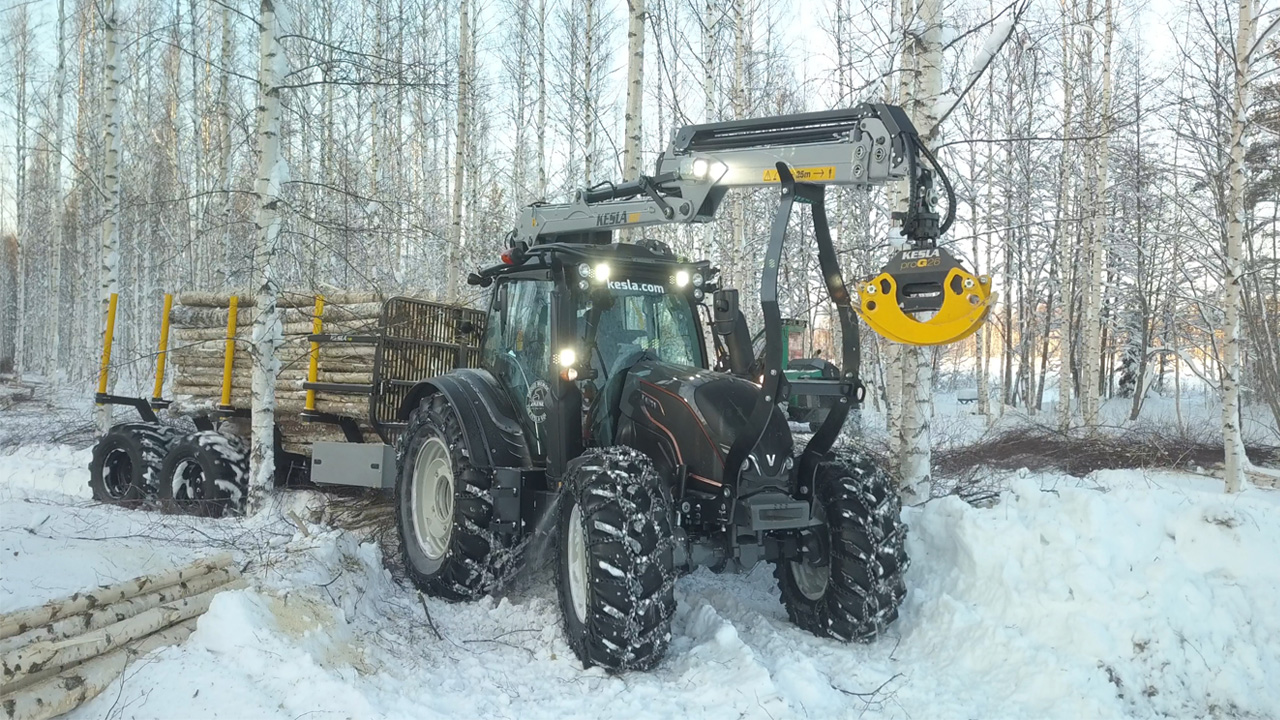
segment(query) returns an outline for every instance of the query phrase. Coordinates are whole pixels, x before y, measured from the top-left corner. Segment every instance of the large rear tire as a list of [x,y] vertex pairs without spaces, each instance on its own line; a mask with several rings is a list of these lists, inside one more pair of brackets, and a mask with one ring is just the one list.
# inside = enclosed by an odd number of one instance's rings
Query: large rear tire
[[95,501],[134,509],[148,498],[155,497],[158,488],[162,462],[172,443],[179,433],[176,429],[156,424],[138,422],[113,426],[95,445],[90,464],[90,487]]
[[398,470],[395,492],[396,515],[404,569],[416,587],[429,595],[452,601],[474,600],[495,590],[516,560],[505,537],[489,529],[493,516],[492,473],[473,467],[467,453],[458,416],[445,397],[436,393],[425,398],[412,413],[397,446]]
[[910,563],[905,550],[906,526],[901,520],[901,503],[892,479],[868,457],[850,454],[820,463],[817,472],[815,514],[825,521],[807,546],[825,548],[826,560],[781,561],[774,566],[783,602],[791,622],[817,635],[850,641],[873,642],[895,620],[906,590],[903,574]]
[[613,672],[653,667],[663,658],[669,645],[671,618],[675,611],[671,503],[649,458],[629,447],[614,447],[588,450],[571,470],[561,509],[558,539],[558,584],[565,630],[570,645],[585,667],[600,666]]
[[238,438],[213,431],[200,431],[184,436],[174,444],[165,458],[160,475],[159,500],[162,510],[167,512],[189,514],[205,517],[219,517],[244,514],[248,495],[248,457],[242,442]]

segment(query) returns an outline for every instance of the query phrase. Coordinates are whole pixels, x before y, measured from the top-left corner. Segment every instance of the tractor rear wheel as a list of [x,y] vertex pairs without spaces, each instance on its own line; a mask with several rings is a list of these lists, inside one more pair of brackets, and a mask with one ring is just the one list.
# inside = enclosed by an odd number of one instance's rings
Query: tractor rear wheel
[[663,658],[669,644],[671,619],[675,608],[671,501],[649,458],[629,447],[615,447],[589,450],[571,471],[561,507],[558,540],[558,586],[567,641],[585,667],[598,665],[610,671],[651,668]]
[[817,549],[812,558],[778,562],[775,566],[783,603],[793,623],[817,635],[862,642],[874,641],[896,618],[906,590],[903,574],[910,563],[905,551],[906,526],[901,520],[901,503],[892,479],[870,459],[859,455],[845,455],[821,463],[817,469],[815,515],[824,522],[806,542],[804,547]]
[[113,426],[95,445],[90,464],[90,487],[95,501],[132,508],[137,507],[144,499],[155,496],[162,462],[171,444],[179,434],[176,429],[156,424],[138,422]]
[[436,394],[426,397],[412,413],[397,445],[398,471],[395,490],[397,523],[401,545],[401,557],[408,577],[426,594],[452,601],[474,600],[487,594],[499,586],[507,566],[515,563],[508,541],[489,529],[493,515],[492,473],[474,467],[468,456],[457,414],[443,395]]
[[245,512],[248,492],[248,456],[243,444],[238,438],[213,431],[199,431],[183,437],[174,444],[166,456],[160,473],[159,500],[162,511],[210,517],[241,515]]

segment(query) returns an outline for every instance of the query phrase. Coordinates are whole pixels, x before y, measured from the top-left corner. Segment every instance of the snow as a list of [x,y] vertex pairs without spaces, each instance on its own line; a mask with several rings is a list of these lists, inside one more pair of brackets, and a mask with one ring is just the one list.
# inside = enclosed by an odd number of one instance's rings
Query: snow
[[1213,479],[1171,472],[1105,471],[1084,478],[1022,472],[1004,478],[1008,489],[994,505],[977,509],[951,497],[904,509],[912,562],[902,616],[884,639],[869,645],[848,645],[811,636],[788,624],[768,565],[744,575],[719,576],[704,569],[678,580],[670,652],[656,670],[614,677],[580,667],[560,632],[558,603],[548,575],[530,574],[505,596],[462,605],[421,598],[386,571],[378,548],[348,532],[309,522],[322,495],[278,492],[264,514],[249,520],[178,517],[98,506],[84,500],[86,451],[43,445],[0,457],[0,613],[227,549],[245,566],[251,588],[219,594],[189,640],[130,668],[118,683],[69,718],[295,718],[301,716],[371,718],[517,717],[886,718],[1272,717],[1280,704],[1280,632],[1280,492],[1254,489],[1229,497]]

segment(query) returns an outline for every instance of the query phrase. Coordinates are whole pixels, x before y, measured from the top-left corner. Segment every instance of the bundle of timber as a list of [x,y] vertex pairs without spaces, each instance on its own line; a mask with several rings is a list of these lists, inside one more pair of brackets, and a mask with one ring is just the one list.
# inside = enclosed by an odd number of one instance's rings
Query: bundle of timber
[[80,593],[33,608],[0,616],[0,704],[6,720],[43,720],[66,713],[100,693],[122,673],[129,662],[158,648],[181,642],[194,630],[197,618],[207,610],[213,597],[219,592],[246,586],[228,554],[222,554],[179,568]]
[[[201,292],[180,293],[170,314],[173,411],[184,415],[210,411],[222,402],[230,332],[235,339],[231,360],[229,406],[246,409],[250,408],[253,367],[252,331],[258,311],[252,294],[237,295],[234,328],[231,323],[232,295]],[[321,333],[347,335],[377,335],[383,299],[375,292],[321,291],[284,291],[278,300],[283,326],[283,343],[277,352],[280,363],[276,394],[276,408],[287,450],[309,454],[309,444],[318,440],[342,440],[342,433],[336,426],[302,423],[297,416],[305,407],[311,348],[308,336],[315,332],[317,297],[322,296]],[[364,386],[372,383],[375,345],[330,343],[319,348],[316,382]],[[315,411],[366,420],[370,403],[366,396],[316,392]]]

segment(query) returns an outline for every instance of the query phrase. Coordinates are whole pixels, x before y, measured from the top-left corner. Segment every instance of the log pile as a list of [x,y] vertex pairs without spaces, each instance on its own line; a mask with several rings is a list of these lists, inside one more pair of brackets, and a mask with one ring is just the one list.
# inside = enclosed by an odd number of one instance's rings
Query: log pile
[[[198,292],[179,293],[171,313],[170,359],[173,375],[171,411],[181,414],[197,414],[211,410],[220,403],[231,295]],[[307,338],[313,331],[315,294],[310,292],[283,292],[279,300],[285,338],[278,355],[281,367],[277,382],[276,411],[286,450],[309,455],[311,443],[322,440],[343,440],[341,430],[334,425],[302,422],[298,415],[304,409],[306,392],[302,385],[308,379],[310,344]],[[377,335],[383,299],[375,293],[333,291],[324,293],[323,332],[327,334]],[[321,344],[316,382],[369,385],[372,381],[375,347],[371,345]],[[236,338],[232,375],[231,406],[246,409],[250,408],[253,361],[251,342],[254,321],[257,315],[253,295],[246,293],[238,297]],[[368,437],[373,435],[367,423],[369,408],[367,396],[316,393],[316,411],[357,418]]]
[[179,568],[80,593],[33,608],[0,616],[0,704],[4,720],[44,720],[67,712],[96,696],[122,674],[127,664],[155,649],[181,642],[194,630],[197,618],[207,610],[213,597],[219,592],[245,586],[229,554],[223,554]]

